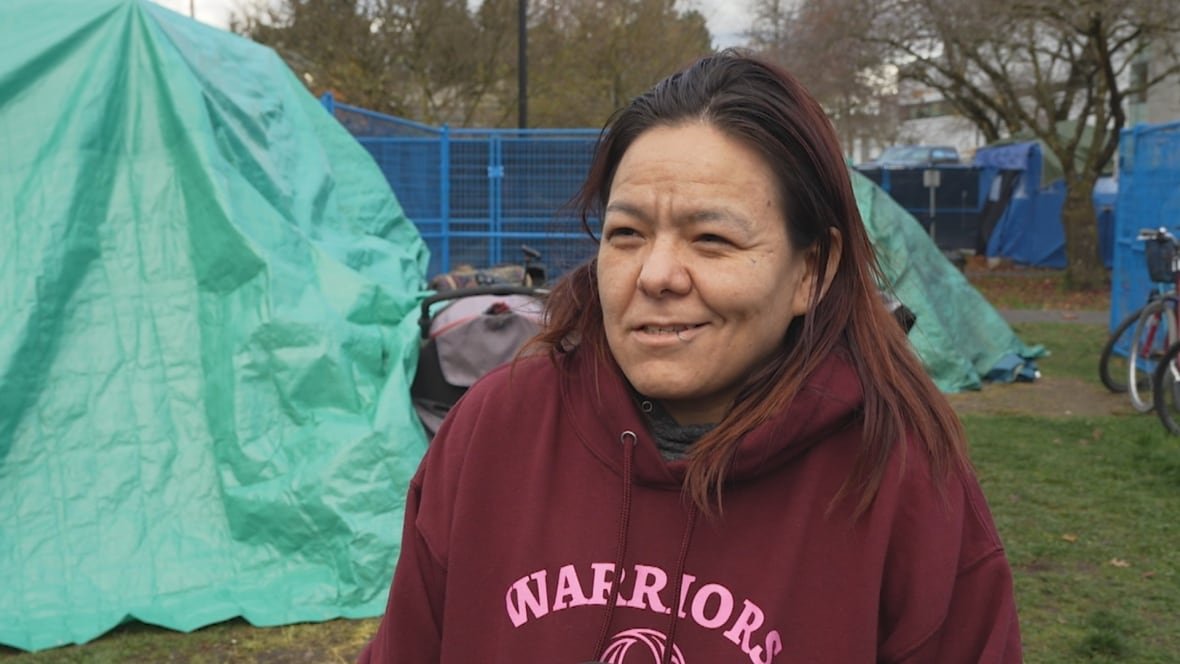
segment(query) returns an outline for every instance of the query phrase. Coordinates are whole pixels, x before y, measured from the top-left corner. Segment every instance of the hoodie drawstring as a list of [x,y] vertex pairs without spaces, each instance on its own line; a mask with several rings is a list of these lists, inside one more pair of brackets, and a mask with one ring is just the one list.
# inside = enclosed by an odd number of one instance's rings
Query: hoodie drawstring
[[628,429],[620,435],[620,442],[623,446],[623,491],[615,560],[615,575],[608,600],[606,613],[594,651],[594,656],[599,657],[605,645],[619,593],[621,571],[626,552],[632,496],[634,450],[637,442],[637,435]]
[[[606,612],[594,651],[595,657],[602,656],[621,586],[620,577],[626,553],[632,500],[633,476],[633,460],[637,437],[635,433],[629,430],[620,434],[620,442],[623,446],[623,491],[615,558],[616,573],[607,602]],[[685,565],[696,523],[698,511],[695,505],[691,505],[685,530],[673,575],[674,588],[665,648],[661,660],[661,664],[672,664],[676,629],[678,624]]]
[[666,646],[660,664],[671,664],[674,649],[676,628],[679,623],[679,616],[684,570],[698,512],[696,505],[692,504],[689,509],[688,521],[674,573],[674,590],[668,629],[666,630],[667,638]]

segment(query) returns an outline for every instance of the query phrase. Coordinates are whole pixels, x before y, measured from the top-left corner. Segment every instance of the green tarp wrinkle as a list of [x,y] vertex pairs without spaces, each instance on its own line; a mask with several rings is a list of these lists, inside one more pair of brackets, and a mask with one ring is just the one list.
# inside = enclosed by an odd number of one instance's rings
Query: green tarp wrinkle
[[404,491],[427,444],[408,397],[417,357],[417,312],[429,253],[372,159],[318,103],[271,50],[141,0],[10,0],[0,5],[0,280],[0,579],[0,644],[29,651],[87,641],[130,619],[184,631],[240,616],[258,625],[380,615],[399,543]]

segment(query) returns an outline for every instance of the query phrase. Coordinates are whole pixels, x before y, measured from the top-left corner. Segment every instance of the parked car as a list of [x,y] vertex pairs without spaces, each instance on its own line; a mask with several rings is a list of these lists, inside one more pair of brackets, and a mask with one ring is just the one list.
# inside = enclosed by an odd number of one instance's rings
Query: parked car
[[961,160],[957,149],[953,146],[935,145],[895,145],[887,148],[878,156],[874,159],[857,165],[858,169],[897,169],[949,164],[960,164]]

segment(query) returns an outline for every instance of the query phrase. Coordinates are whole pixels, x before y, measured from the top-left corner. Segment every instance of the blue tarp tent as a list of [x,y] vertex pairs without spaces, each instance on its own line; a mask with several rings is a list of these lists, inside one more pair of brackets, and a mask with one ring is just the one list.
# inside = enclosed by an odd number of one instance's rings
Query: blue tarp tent
[[[1059,170],[1038,140],[982,147],[976,153],[973,164],[978,167],[993,167],[999,172],[993,183],[992,198],[998,197],[1004,173],[1016,173],[1016,179],[1007,205],[990,234],[986,252],[987,256],[1006,258],[1018,263],[1037,267],[1064,268],[1066,263],[1064,230],[1062,224],[1062,211],[1067,189]],[[1097,218],[1100,256],[1107,269],[1113,266],[1114,220],[1117,186],[1114,178],[1100,178],[1093,193],[1093,201]]]
[[1065,180],[1057,179],[1043,184],[1044,157],[1041,144],[1036,141],[981,147],[975,154],[974,165],[994,167],[1003,171],[1019,171],[1019,175],[1007,207],[996,224],[989,238],[987,256],[1008,258],[1018,263],[1035,266],[1061,268],[1065,266],[1065,242],[1061,219],[1061,213],[1065,197]]

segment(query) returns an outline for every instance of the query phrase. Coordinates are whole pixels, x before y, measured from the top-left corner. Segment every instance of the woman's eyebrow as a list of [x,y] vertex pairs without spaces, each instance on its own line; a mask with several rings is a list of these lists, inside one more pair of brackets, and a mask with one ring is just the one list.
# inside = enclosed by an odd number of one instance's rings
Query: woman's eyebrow
[[[685,213],[681,218],[689,224],[695,224],[711,222],[721,222],[745,229],[750,225],[745,217],[726,208],[705,208]],[[645,221],[650,221],[650,217],[640,208],[626,202],[616,201],[608,204],[605,209],[605,213],[621,213]]]
[[732,209],[722,207],[720,208],[707,208],[690,212],[684,215],[684,223],[688,226],[694,226],[700,224],[717,224],[720,228],[727,229],[731,232],[747,235],[751,234],[755,225],[748,217]]

